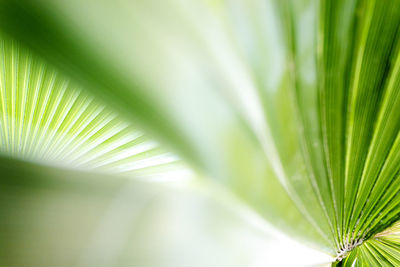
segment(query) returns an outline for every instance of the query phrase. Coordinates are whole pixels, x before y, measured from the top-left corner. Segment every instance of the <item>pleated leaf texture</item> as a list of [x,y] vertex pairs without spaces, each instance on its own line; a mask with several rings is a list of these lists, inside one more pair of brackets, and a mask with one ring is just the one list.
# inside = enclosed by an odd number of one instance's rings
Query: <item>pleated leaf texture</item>
[[54,0],[16,1],[1,0],[0,4],[1,54],[0,60],[1,112],[0,123],[1,151],[4,157],[21,159],[58,168],[71,168],[90,173],[139,178],[143,181],[161,181],[179,183],[207,183],[206,188],[220,188],[273,227],[298,242],[327,255],[332,266],[400,266],[399,218],[400,214],[400,0],[216,0],[186,1],[180,0],[58,1]]
[[183,176],[188,172],[180,163],[176,156],[163,150],[158,143],[152,140],[119,117],[116,113],[111,111],[102,103],[91,96],[47,65],[41,60],[13,41],[3,37],[0,47],[2,54],[1,64],[2,68],[1,85],[2,113],[1,122],[1,152],[10,156],[37,162],[46,162],[50,165],[61,166],[73,166],[78,169],[96,170],[100,172],[120,173],[151,177],[154,171],[159,179],[160,172],[167,175],[170,170],[179,171],[175,174]]

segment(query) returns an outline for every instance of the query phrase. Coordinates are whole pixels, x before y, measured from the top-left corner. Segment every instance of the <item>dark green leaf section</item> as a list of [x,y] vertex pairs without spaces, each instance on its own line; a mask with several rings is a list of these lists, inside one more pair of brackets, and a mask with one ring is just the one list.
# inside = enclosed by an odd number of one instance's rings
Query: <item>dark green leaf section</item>
[[303,154],[314,193],[325,213],[335,239],[339,258],[341,253],[359,245],[375,233],[381,231],[398,219],[398,201],[393,193],[399,189],[396,180],[398,162],[396,158],[398,151],[396,140],[399,132],[398,80],[399,76],[397,62],[398,54],[400,12],[398,0],[385,3],[376,1],[283,1],[278,4],[283,11],[289,49],[293,64],[293,88],[299,121],[298,131]]
[[356,7],[357,1],[320,1],[320,15],[319,26],[317,32],[317,43],[316,47],[317,59],[317,68],[325,71],[318,71],[318,99],[319,118],[321,125],[321,131],[327,175],[331,190],[335,216],[337,236],[338,243],[342,245],[343,240],[344,192],[345,140],[345,136],[344,132],[346,127],[347,105],[349,76],[353,53],[355,26],[357,21],[356,12]]
[[[346,219],[345,226],[348,240],[358,238],[360,233],[363,239],[366,233],[354,232],[355,226],[362,218],[366,218],[370,214],[360,214],[368,197],[370,202],[375,199],[369,198],[369,193],[379,176],[379,172],[386,160],[389,151],[400,126],[395,118],[392,122],[388,116],[395,116],[399,109],[390,102],[383,102],[382,98],[384,93],[390,94],[390,90],[387,86],[391,79],[395,79],[399,75],[393,67],[392,60],[398,56],[395,47],[398,42],[398,31],[400,20],[400,8],[398,0],[385,3],[378,1],[367,1],[359,7],[364,13],[359,29],[356,53],[349,91],[350,92],[348,118],[347,124],[345,189],[346,209],[345,215]],[[393,128],[387,132],[387,123],[379,123],[378,113],[383,113],[383,119],[389,119]],[[392,109],[394,113],[389,114]]]
[[[379,1],[283,1],[279,4],[284,14],[289,51],[293,62],[293,88],[299,121],[299,137],[308,174],[316,196],[328,219],[328,223],[335,238],[339,259],[349,250],[359,246],[374,234],[386,228],[398,219],[398,200],[395,192],[399,190],[397,179],[398,154],[399,110],[398,102],[400,89],[398,82],[400,75],[398,67],[399,47],[400,1],[390,1],[383,3]],[[377,250],[366,245],[365,249],[350,256],[355,259],[360,255],[375,254]],[[369,257],[372,266],[379,265],[379,260]]]

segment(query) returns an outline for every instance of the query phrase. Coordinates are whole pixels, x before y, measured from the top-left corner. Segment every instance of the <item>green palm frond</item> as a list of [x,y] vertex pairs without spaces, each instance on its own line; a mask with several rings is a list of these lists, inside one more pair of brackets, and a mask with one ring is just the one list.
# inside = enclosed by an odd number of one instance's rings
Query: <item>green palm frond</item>
[[122,173],[136,176],[160,179],[173,175],[176,179],[190,176],[190,172],[181,162],[177,156],[167,151],[141,131],[134,128],[132,124],[123,119],[103,103],[72,83],[44,62],[14,41],[3,38],[1,43],[2,59],[0,65],[2,75],[1,80],[1,137],[2,143],[0,149],[3,154],[19,158],[58,166],[71,167],[109,173]]
[[115,1],[11,1],[1,0],[0,5],[0,26],[5,35],[1,44],[1,150],[4,155],[60,166],[134,177],[149,177],[159,180],[191,178],[209,188],[219,188],[256,214],[296,240],[327,254],[334,265],[351,266],[397,266],[400,262],[397,221],[400,217],[399,177],[400,153],[400,1],[356,0],[278,0],[183,1],[177,0]]
[[399,223],[395,223],[395,224],[384,231],[375,235],[371,238],[365,241],[362,246],[358,246],[353,250],[349,254],[347,258],[343,262],[343,266],[367,266],[373,264],[381,266],[396,266],[400,264],[399,255],[399,233]]

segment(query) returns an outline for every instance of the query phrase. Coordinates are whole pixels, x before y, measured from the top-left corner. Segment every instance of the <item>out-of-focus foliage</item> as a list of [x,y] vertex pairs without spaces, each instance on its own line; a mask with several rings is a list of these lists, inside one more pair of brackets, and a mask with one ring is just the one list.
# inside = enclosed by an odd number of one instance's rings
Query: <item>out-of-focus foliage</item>
[[[15,41],[3,41],[2,89],[2,148],[6,155],[25,156],[40,162],[48,159],[40,155],[57,155],[49,158],[71,168],[87,168],[95,172],[105,171],[110,174],[136,169],[127,175],[159,180],[203,181],[209,189],[221,187],[249,209],[294,239],[325,253],[346,266],[395,265],[400,261],[398,243],[389,238],[396,231],[389,227],[399,218],[400,124],[400,0],[261,0],[191,1],[177,0],[57,1],[53,0],[19,1],[2,0],[0,6],[0,28]],[[98,132],[109,117],[116,116],[107,130]],[[136,127],[147,133],[149,137],[135,137]],[[77,107],[64,108],[76,94]],[[66,86],[66,77],[79,86]],[[125,131],[118,128],[119,123],[128,125]],[[62,119],[64,110],[72,110]],[[283,258],[280,265],[288,264]]]
[[[210,192],[209,188],[197,187],[183,188],[117,176],[104,175],[44,166],[0,157],[0,167],[2,171],[0,183],[0,266],[78,266],[82,267],[137,266],[149,267],[160,266],[166,267],[187,266],[199,267],[242,266],[264,266],[267,261],[270,265],[303,266],[309,263],[320,263],[329,260],[324,254],[317,254],[312,250],[278,235],[262,223],[249,223],[249,217],[254,217],[248,212],[243,212],[243,207],[237,204],[233,207],[220,197],[222,192]],[[291,248],[295,253],[292,257],[282,258],[282,252]]]

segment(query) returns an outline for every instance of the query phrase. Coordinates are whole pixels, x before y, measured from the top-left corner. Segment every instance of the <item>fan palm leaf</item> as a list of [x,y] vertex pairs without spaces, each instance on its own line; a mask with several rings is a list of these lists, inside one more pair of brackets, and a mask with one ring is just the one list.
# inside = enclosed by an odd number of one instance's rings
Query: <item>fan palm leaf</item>
[[206,1],[190,2],[177,0],[117,1],[10,1],[2,0],[0,6],[1,27],[5,34],[2,46],[3,58],[2,81],[2,150],[5,155],[41,161],[53,160],[65,167],[136,177],[150,177],[160,180],[200,181],[209,187],[221,188],[258,216],[295,239],[330,256],[334,264],[348,266],[396,266],[400,260],[396,222],[399,218],[399,191],[400,48],[399,43],[400,1],[351,0],[347,1],[288,0],[282,1]]

